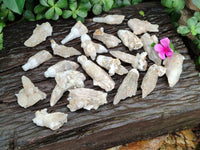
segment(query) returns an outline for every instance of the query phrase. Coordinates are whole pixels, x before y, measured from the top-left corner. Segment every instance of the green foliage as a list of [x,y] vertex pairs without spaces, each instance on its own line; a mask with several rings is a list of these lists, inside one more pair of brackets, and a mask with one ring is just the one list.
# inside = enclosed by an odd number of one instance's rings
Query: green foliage
[[185,5],[185,1],[183,0],[161,0],[161,4],[166,7],[173,10],[182,10],[183,9]]
[[200,0],[192,0],[193,4],[198,8],[200,9]]
[[20,14],[21,16],[24,7],[25,1],[26,0],[3,0],[4,5],[11,10],[16,13]]
[[[60,16],[65,19],[67,19],[71,17],[74,19],[84,22],[84,19],[88,14],[90,10],[94,15],[98,15],[102,13],[103,11],[107,12],[111,9],[114,8],[118,8],[124,6],[128,6],[132,4],[136,4],[142,2],[142,0],[0,0],[0,51],[3,46],[3,35],[2,31],[5,26],[6,21],[14,21],[16,17],[15,18],[16,14],[17,14],[19,18],[21,14],[22,17],[23,15],[22,20],[34,21],[37,20],[45,19],[58,20]],[[141,10],[140,14],[144,16],[144,14]]]
[[184,25],[180,26],[177,28],[177,32],[183,36],[188,35],[186,34],[190,33],[190,29],[186,26],[182,26]]
[[145,16],[144,11],[139,11],[139,14],[144,17]]

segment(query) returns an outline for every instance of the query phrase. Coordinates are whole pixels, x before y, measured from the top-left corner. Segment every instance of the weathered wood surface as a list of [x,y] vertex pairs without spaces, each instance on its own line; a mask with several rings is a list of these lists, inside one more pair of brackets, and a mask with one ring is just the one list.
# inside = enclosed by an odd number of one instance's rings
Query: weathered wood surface
[[[44,71],[51,65],[63,59],[59,57],[55,56],[50,60],[39,67],[24,73],[21,67],[27,60],[31,56],[40,50],[46,49],[52,53],[49,40],[52,38],[59,42],[66,36],[75,22],[70,20],[60,20],[56,22],[51,22],[54,30],[53,35],[44,42],[33,48],[28,48],[23,45],[24,41],[32,34],[32,31],[35,27],[36,22],[31,22],[23,23],[8,27],[4,32],[4,50],[0,52],[0,145],[0,149],[32,149],[39,148],[44,150],[55,149],[83,150],[94,149],[99,149],[106,148],[146,138],[153,137],[177,130],[189,127],[194,126],[200,122],[200,81],[194,65],[188,54],[187,49],[181,39],[177,34],[173,27],[168,16],[161,5],[157,3],[144,3],[138,5],[125,8],[115,9],[109,12],[109,14],[122,14],[126,15],[125,21],[120,25],[113,26],[104,24],[92,23],[90,19],[86,19],[85,24],[88,28],[91,36],[95,29],[103,26],[106,32],[116,35],[117,30],[122,29],[128,29],[127,20],[134,17],[147,20],[160,25],[160,32],[155,34],[160,38],[168,37],[172,40],[177,50],[186,57],[183,67],[183,71],[179,83],[173,88],[169,88],[166,77],[159,78],[158,84],[153,92],[143,100],[141,97],[141,87],[138,88],[137,95],[120,102],[117,106],[113,106],[112,102],[117,89],[125,76],[115,75],[113,78],[116,83],[115,89],[108,93],[108,104],[101,107],[97,110],[88,111],[84,110],[80,110],[72,113],[67,109],[67,92],[62,98],[53,108],[49,106],[50,95],[55,85],[54,79],[46,79],[43,75]],[[43,91],[48,95],[47,99],[39,102],[35,105],[27,109],[22,108],[17,104],[15,94],[22,88],[21,79],[21,75],[26,75]],[[59,111],[64,112],[69,114],[67,123],[63,127],[56,131],[52,131],[46,128],[36,126],[32,121],[35,111],[47,107],[49,112]],[[80,38],[67,43],[68,46],[72,46],[83,52],[80,46]],[[86,87],[102,90],[100,88],[92,86],[92,80],[87,75]],[[111,50],[121,50],[128,53],[127,47],[121,45]],[[140,86],[145,72],[140,72],[139,84]],[[144,18],[138,14],[138,10],[142,10],[146,13]],[[123,63],[127,69],[130,69],[130,65]],[[76,57],[72,57],[68,60],[76,60]],[[134,50],[131,54],[137,54]],[[149,60],[149,65],[153,64]],[[142,52],[142,49],[136,52]],[[80,67],[79,71],[83,71]]]

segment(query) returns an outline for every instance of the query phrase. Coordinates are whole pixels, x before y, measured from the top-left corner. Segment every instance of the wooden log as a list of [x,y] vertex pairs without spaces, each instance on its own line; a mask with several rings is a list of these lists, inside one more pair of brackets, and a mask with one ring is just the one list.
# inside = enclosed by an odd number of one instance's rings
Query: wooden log
[[[88,27],[90,36],[98,28],[104,26],[105,32],[110,33],[115,35],[119,29],[129,29],[127,25],[128,19],[137,18],[147,20],[153,23],[159,24],[160,33],[155,33],[160,39],[164,37],[169,37],[174,44],[175,48],[186,57],[184,62],[183,69],[180,80],[174,88],[169,88],[166,77],[159,78],[156,88],[150,95],[143,99],[141,97],[141,89],[139,86],[135,96],[122,101],[116,106],[112,105],[113,98],[124,77],[116,75],[112,77],[116,83],[115,89],[108,93],[108,104],[102,106],[97,110],[86,111],[82,109],[72,113],[65,107],[68,103],[67,98],[68,92],[66,92],[62,98],[54,107],[50,107],[49,101],[51,92],[55,85],[54,79],[46,79],[43,74],[49,66],[63,59],[62,57],[55,56],[50,60],[37,68],[26,72],[23,71],[21,67],[27,60],[31,56],[41,50],[45,49],[52,53],[50,45],[50,38],[59,42],[68,34],[75,21],[69,20],[50,21],[53,27],[54,32],[52,37],[47,38],[47,40],[34,48],[28,48],[23,45],[24,41],[30,36],[37,23],[40,24],[45,21],[22,23],[12,26],[6,28],[4,32],[4,48],[0,53],[0,149],[40,149],[44,150],[55,149],[85,150],[109,148],[110,147],[165,134],[169,132],[176,131],[197,125],[200,121],[200,81],[193,62],[188,54],[188,51],[183,42],[174,29],[164,8],[158,3],[144,3],[129,7],[117,9],[113,9],[109,14],[122,14],[126,15],[126,19],[122,24],[113,26],[104,24],[93,23],[89,17],[84,24]],[[28,76],[38,88],[47,93],[47,99],[39,102],[33,106],[26,109],[22,108],[17,104],[15,95],[22,88],[21,79],[22,74]],[[68,122],[60,129],[55,131],[42,127],[35,126],[32,121],[35,111],[48,107],[48,112],[53,112],[58,111],[68,113]],[[79,38],[66,44],[68,46],[72,46],[84,53],[80,46],[80,40]],[[112,49],[131,53],[135,55],[137,52],[141,53],[143,49],[137,51],[129,52],[126,47],[121,44],[117,47]],[[86,87],[101,90],[101,89],[92,85],[92,80],[86,74],[87,78],[85,83]],[[140,72],[139,85],[141,85],[145,72]],[[144,10],[145,16],[143,17],[137,12]],[[123,63],[126,68],[130,70],[131,66],[129,64]],[[72,60],[76,61],[76,57],[72,57],[67,60]],[[84,72],[80,67],[79,71]],[[150,66],[152,62],[148,60]]]

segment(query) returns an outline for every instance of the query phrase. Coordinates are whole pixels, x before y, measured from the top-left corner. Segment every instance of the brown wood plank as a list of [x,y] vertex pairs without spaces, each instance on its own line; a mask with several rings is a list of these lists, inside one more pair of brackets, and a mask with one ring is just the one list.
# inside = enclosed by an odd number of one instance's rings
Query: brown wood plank
[[[144,99],[141,98],[141,87],[138,88],[137,95],[120,102],[117,106],[113,106],[112,102],[117,89],[124,77],[116,75],[113,78],[116,83],[115,89],[108,93],[108,104],[100,107],[98,110],[90,110],[92,111],[81,110],[71,113],[67,108],[67,92],[62,98],[53,108],[49,106],[50,95],[55,85],[54,79],[46,79],[43,74],[47,67],[63,59],[57,56],[55,56],[50,60],[39,67],[24,73],[21,67],[27,60],[30,56],[34,55],[37,51],[45,49],[52,53],[49,39],[55,39],[58,43],[66,36],[76,21],[68,20],[51,21],[54,31],[52,37],[47,38],[47,40],[34,48],[28,48],[23,45],[24,41],[32,34],[32,30],[35,28],[36,22],[29,22],[19,24],[6,28],[4,32],[4,50],[0,52],[0,149],[33,149],[37,148],[46,149],[73,149],[77,150],[92,149],[101,149],[127,143],[135,140],[139,140],[164,134],[177,130],[189,127],[194,126],[200,122],[200,81],[194,65],[188,54],[188,51],[182,40],[177,34],[172,25],[169,18],[164,9],[160,4],[151,2],[152,3],[144,3],[134,6],[112,10],[108,14],[122,14],[126,15],[125,21],[120,25],[111,26],[111,25],[92,23],[90,18],[86,19],[85,24],[88,28],[91,36],[95,29],[103,26],[106,32],[114,34],[120,29],[128,29],[127,20],[134,17],[141,19],[149,20],[152,23],[156,23],[160,25],[160,32],[155,34],[160,38],[169,37],[177,50],[186,57],[183,67],[183,71],[179,83],[173,88],[169,88],[166,77],[160,78],[154,91]],[[43,91],[47,93],[47,99],[39,102],[35,105],[27,109],[22,108],[17,104],[15,95],[22,88],[21,79],[21,75],[26,75]],[[59,111],[68,113],[68,123],[56,131],[52,131],[46,128],[38,127],[31,122],[35,111],[47,107],[49,112]],[[68,43],[67,46],[72,46],[83,52],[80,46],[80,39],[76,39]],[[87,75],[86,87],[101,90],[100,88],[92,86],[92,80]],[[120,44],[119,46],[110,50],[121,50],[125,52],[129,52],[127,48]],[[140,86],[145,72],[140,72],[139,84]],[[145,11],[145,18],[139,15],[139,10]],[[123,63],[127,69],[131,69],[130,65]],[[72,57],[68,60],[76,60],[77,57]],[[143,52],[142,48],[137,52]],[[133,50],[132,54],[138,53]],[[153,64],[149,60],[149,65]],[[40,24],[44,21],[37,22]],[[83,72],[81,68],[78,69]]]

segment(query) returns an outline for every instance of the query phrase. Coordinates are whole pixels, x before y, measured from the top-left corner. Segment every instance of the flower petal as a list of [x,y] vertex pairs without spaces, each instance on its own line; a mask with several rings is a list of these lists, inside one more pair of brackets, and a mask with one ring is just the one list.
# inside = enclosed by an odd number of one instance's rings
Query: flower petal
[[172,57],[173,55],[173,50],[169,48],[166,53],[167,58],[168,57]]
[[166,37],[166,38],[161,39],[160,42],[163,46],[164,47],[169,47],[170,42],[169,38]]
[[159,57],[164,60],[165,58],[165,53],[159,53]]
[[156,52],[160,52],[164,51],[164,49],[162,45],[160,44],[156,44],[154,47],[154,48]]

